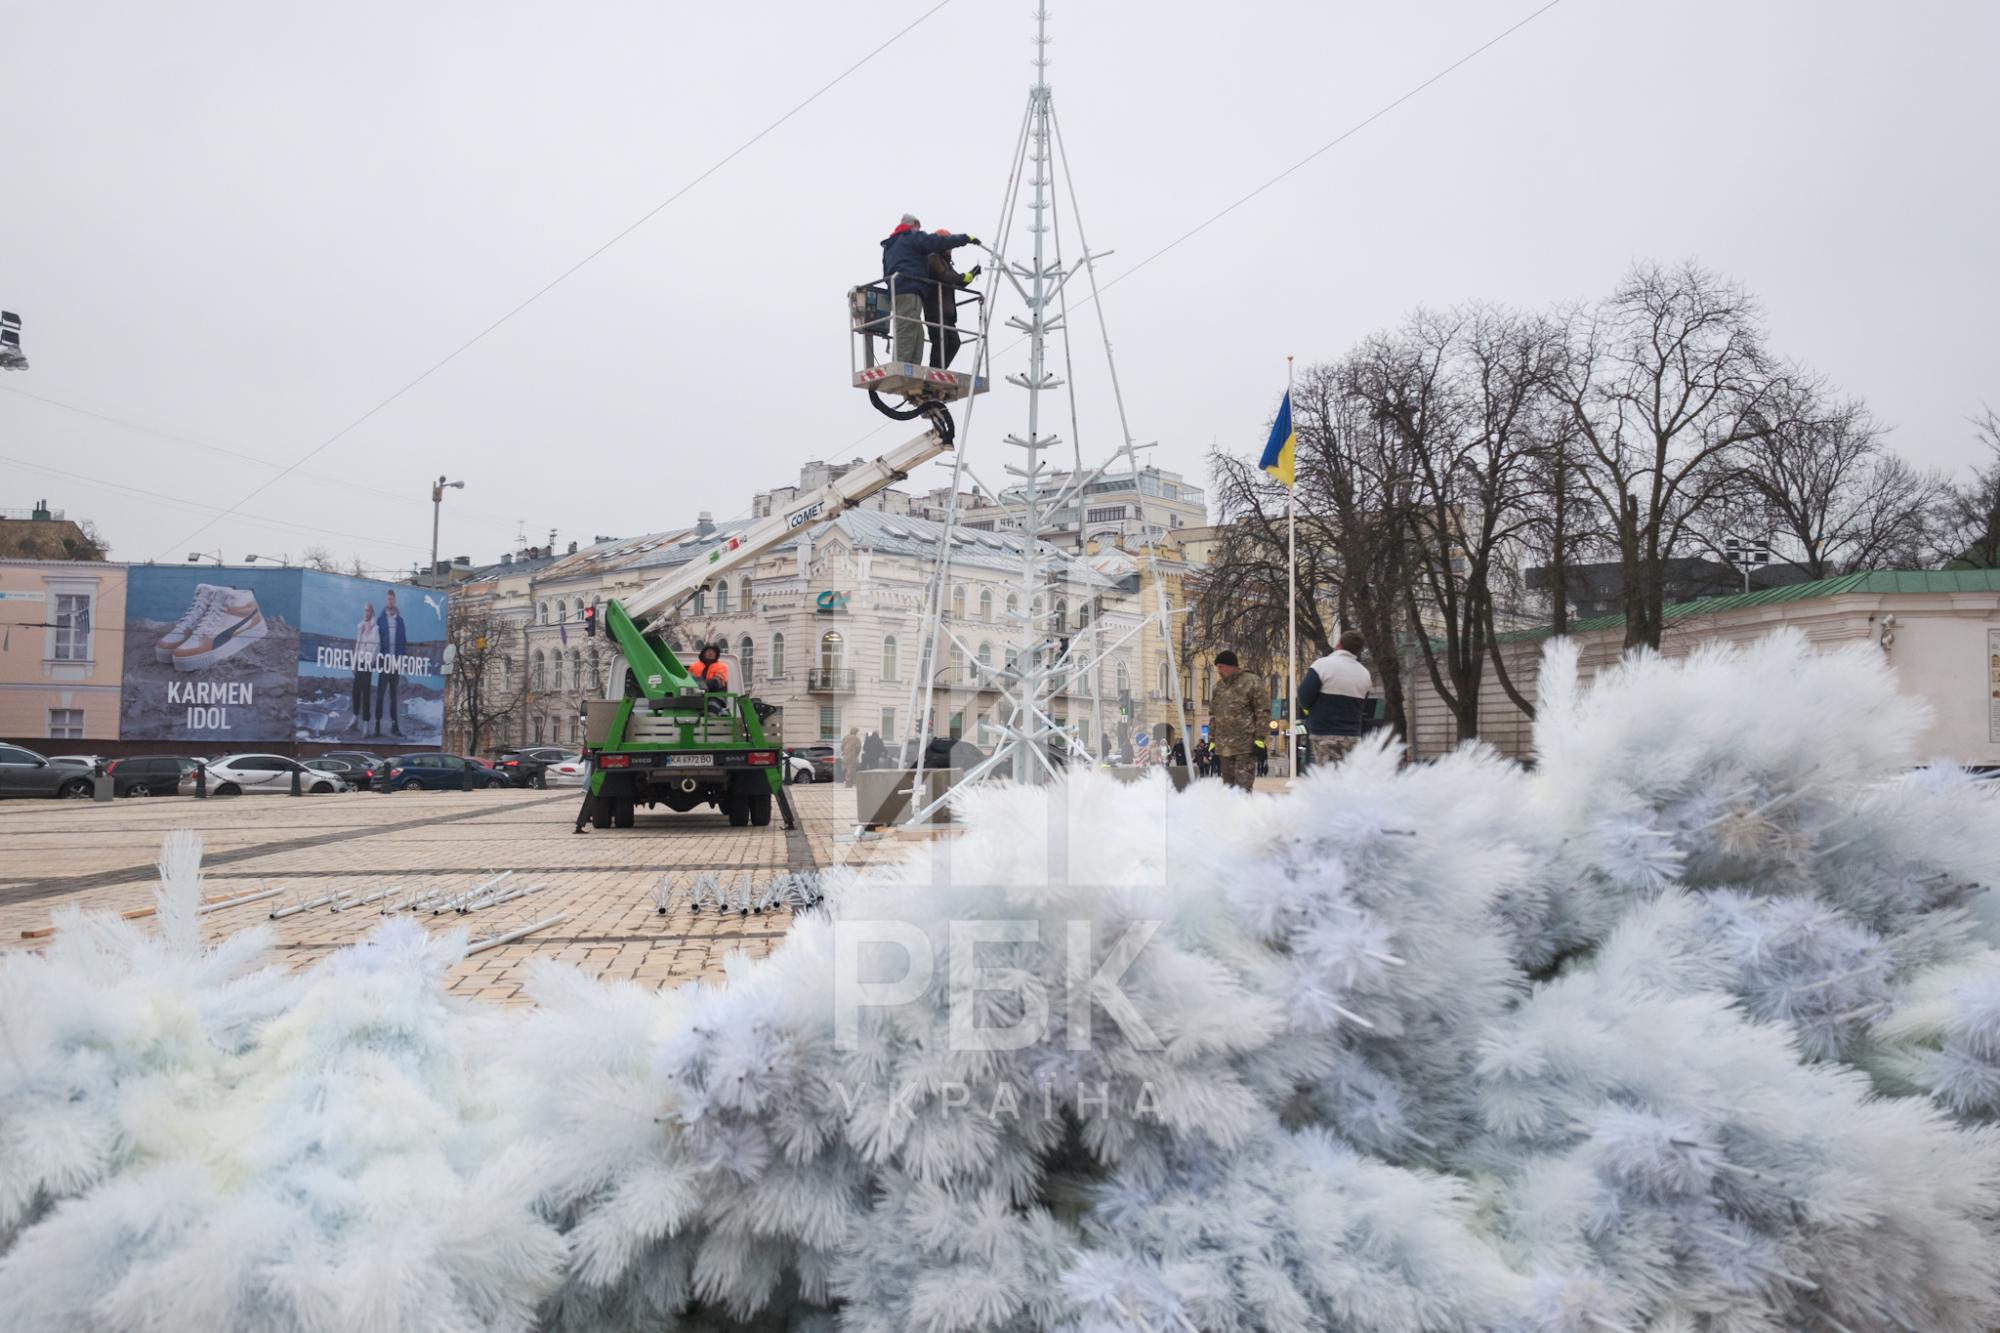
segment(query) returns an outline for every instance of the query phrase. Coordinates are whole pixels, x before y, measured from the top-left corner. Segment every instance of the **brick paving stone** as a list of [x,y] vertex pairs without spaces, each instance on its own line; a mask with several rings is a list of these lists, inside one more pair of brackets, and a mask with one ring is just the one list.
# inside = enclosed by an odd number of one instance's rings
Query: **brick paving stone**
[[[789,927],[790,913],[776,909],[748,917],[689,911],[685,889],[705,871],[732,887],[745,868],[759,885],[791,868],[833,865],[882,854],[882,849],[835,841],[852,828],[853,793],[839,786],[791,789],[803,828],[789,837],[780,826],[734,829],[718,814],[639,813],[638,828],[571,833],[578,793],[524,791],[215,799],[157,798],[98,803],[21,800],[0,803],[0,948],[39,948],[20,932],[47,926],[57,909],[122,910],[151,904],[159,840],[169,829],[194,828],[204,836],[206,893],[237,895],[285,885],[279,897],[212,912],[203,919],[208,938],[259,925],[275,936],[274,961],[293,970],[308,968],[382,924],[381,903],[334,912],[315,907],[272,922],[271,909],[336,893],[363,894],[398,885],[397,899],[429,891],[464,892],[504,869],[515,871],[506,883],[539,886],[528,896],[465,914],[419,910],[411,914],[432,931],[462,930],[475,940],[564,912],[568,919],[532,937],[470,956],[448,972],[445,986],[488,1002],[524,1003],[527,967],[534,959],[556,960],[602,978],[631,979],[652,988],[723,976],[723,960],[738,950],[764,957]],[[658,913],[653,890],[669,874],[680,891],[667,914]]]

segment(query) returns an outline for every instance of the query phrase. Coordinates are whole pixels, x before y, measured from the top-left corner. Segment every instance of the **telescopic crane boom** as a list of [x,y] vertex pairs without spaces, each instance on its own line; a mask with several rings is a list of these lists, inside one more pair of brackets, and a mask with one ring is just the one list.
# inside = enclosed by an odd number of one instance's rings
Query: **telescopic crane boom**
[[[656,699],[685,685],[685,671],[658,640],[645,644],[647,629],[676,610],[688,598],[720,576],[853,507],[953,447],[947,438],[934,428],[868,462],[851,468],[832,482],[716,545],[703,556],[650,584],[629,599],[608,602],[604,620],[633,667],[643,693]],[[656,658],[664,671],[636,670],[653,665]]]

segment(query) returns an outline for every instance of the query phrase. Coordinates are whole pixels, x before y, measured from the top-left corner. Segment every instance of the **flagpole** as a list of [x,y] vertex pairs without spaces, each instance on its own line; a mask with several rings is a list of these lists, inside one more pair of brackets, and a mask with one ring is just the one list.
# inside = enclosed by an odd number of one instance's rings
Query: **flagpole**
[[[1297,451],[1294,443],[1293,484],[1287,487],[1288,593],[1288,671],[1285,689],[1285,714],[1287,721],[1285,732],[1286,765],[1284,771],[1288,779],[1297,777],[1296,700],[1299,677],[1297,663],[1297,595],[1295,511],[1296,507]],[[1287,400],[1293,385],[1293,356],[1287,355]],[[1296,439],[1296,419],[1291,428]]]

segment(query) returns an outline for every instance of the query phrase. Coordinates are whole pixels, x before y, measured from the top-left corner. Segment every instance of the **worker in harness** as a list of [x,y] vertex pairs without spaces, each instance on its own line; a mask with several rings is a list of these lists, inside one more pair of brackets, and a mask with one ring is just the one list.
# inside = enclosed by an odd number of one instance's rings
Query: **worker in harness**
[[[882,241],[884,279],[889,282],[893,295],[893,359],[898,362],[922,363],[923,358],[924,294],[927,289],[935,290],[927,262],[931,255],[947,255],[959,246],[980,244],[977,239],[967,234],[925,233],[914,214],[905,213],[892,233]],[[933,330],[933,342],[937,342],[937,331]]]
[[[922,292],[926,325],[932,334],[928,365],[941,369],[949,367],[962,342],[957,330],[957,291],[973,283],[982,271],[978,264],[964,274],[957,271],[948,253],[932,253],[927,258],[927,271],[932,280]],[[941,228],[935,235],[948,236],[949,232]]]
[[727,690],[728,684],[728,667],[720,659],[720,646],[712,642],[701,645],[697,661],[688,667],[689,674],[696,679],[703,681],[707,690],[714,692]]

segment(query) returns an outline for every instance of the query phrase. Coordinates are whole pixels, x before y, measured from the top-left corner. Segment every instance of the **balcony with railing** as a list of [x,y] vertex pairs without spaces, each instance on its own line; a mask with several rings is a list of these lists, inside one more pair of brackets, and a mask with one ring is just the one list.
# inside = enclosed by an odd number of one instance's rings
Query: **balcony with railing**
[[852,693],[856,687],[856,674],[853,669],[821,666],[809,669],[807,687],[809,692],[840,694]]

